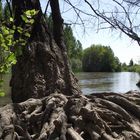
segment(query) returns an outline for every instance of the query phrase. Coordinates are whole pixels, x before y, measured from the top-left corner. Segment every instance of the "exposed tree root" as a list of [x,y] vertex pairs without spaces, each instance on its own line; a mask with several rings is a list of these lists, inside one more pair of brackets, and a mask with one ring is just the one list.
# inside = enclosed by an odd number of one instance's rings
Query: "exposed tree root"
[[66,96],[62,94],[52,94],[47,97],[40,99],[30,99],[24,102],[16,104],[17,103],[7,105],[1,108],[0,109],[0,140],[140,140],[140,93],[136,92],[130,92],[122,95],[113,93],[109,93],[95,94],[84,96],[85,95],[71,96]]

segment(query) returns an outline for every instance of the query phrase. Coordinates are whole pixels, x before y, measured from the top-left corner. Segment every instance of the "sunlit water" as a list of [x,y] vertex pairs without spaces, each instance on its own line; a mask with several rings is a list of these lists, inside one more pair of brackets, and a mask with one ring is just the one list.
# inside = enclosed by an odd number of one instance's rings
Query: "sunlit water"
[[106,73],[98,72],[90,73],[86,73],[82,72],[84,73],[77,73],[76,76],[79,80],[79,83],[84,94],[96,93],[105,92],[112,92],[123,93],[127,92],[131,90],[140,90],[136,85],[136,84],[140,79],[140,75],[138,73],[130,72],[126,72],[110,73],[104,72]]
[[[136,83],[140,80],[140,76],[138,73],[128,72],[110,73],[105,73],[97,72],[99,73],[93,72],[95,73],[77,73],[76,76],[79,80],[79,83],[84,94],[96,93],[107,92],[111,92],[124,93],[131,90],[140,90],[136,85]],[[4,105],[10,102],[11,102],[10,97],[10,86],[9,88],[10,75],[5,75],[4,78],[5,82],[4,87],[5,93],[6,91],[6,96],[4,97],[0,97],[0,106]]]

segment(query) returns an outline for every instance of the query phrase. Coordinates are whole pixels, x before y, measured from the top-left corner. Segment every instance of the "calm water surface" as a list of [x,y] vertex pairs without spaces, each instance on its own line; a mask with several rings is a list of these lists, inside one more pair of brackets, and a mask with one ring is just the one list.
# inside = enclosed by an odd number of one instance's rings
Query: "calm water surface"
[[77,73],[76,76],[79,80],[79,83],[84,94],[96,93],[105,92],[112,92],[123,93],[127,92],[131,90],[140,90],[136,85],[136,84],[140,79],[140,75],[138,73],[130,72],[124,72],[110,73],[104,72],[106,73],[100,72],[88,73],[82,72],[84,73]]
[[[110,73],[103,73],[99,72],[97,73],[93,72],[95,73],[80,73],[76,74],[76,76],[79,80],[79,83],[84,94],[96,93],[105,92],[116,92],[123,93],[132,90],[140,90],[136,85],[136,83],[140,80],[140,76],[138,73],[128,72]],[[10,86],[9,88],[10,73],[9,75],[5,75],[4,78],[5,80],[4,89],[6,93],[6,96],[4,97],[0,97],[0,106],[4,105],[10,102],[11,102],[10,97]]]
[[11,102],[10,95],[10,88],[9,83],[11,76],[11,74],[7,74],[3,75],[3,78],[5,82],[4,83],[3,90],[5,91],[6,95],[4,97],[0,97],[0,106],[4,105]]

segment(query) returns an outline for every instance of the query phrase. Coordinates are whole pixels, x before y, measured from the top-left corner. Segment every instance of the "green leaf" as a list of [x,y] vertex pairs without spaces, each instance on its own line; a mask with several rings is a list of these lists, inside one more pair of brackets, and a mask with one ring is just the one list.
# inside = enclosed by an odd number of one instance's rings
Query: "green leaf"
[[3,36],[0,32],[0,40],[3,39]]
[[24,42],[22,42],[21,45],[24,46],[27,44]]
[[0,91],[0,97],[4,97],[5,96],[5,92],[4,91]]
[[34,19],[30,19],[30,23],[32,24],[36,21]]
[[39,12],[34,9],[31,10],[28,10],[24,12],[27,17],[30,18],[31,18]]
[[10,17],[10,22],[13,22],[14,21],[12,17]]
[[1,46],[2,47],[6,50],[8,50],[8,46],[4,43],[2,43]]
[[17,60],[15,58],[12,62],[12,64],[16,64],[17,62]]
[[5,27],[4,28],[3,26],[2,31],[4,35],[8,35],[9,34],[9,30]]
[[14,53],[12,53],[8,56],[7,61],[9,62],[13,62],[11,63],[15,62],[16,58]]
[[20,33],[24,32],[22,31],[24,30],[20,27],[17,27],[17,31]]
[[16,26],[14,24],[12,28],[14,31],[16,28]]
[[25,34],[26,37],[30,37],[30,35],[27,31]]
[[36,15],[39,11],[37,11],[34,9],[33,8],[30,12],[32,16]]
[[14,36],[10,34],[8,35],[7,35],[6,39],[10,40],[15,39],[12,37]]
[[28,23],[28,17],[27,19],[26,15],[21,15],[22,20],[26,23]]
[[0,44],[4,43],[4,38],[2,34],[0,34]]
[[11,29],[10,32],[12,34],[14,34],[15,30]]
[[27,10],[25,13],[26,17],[28,18],[32,18],[32,16],[30,10]]

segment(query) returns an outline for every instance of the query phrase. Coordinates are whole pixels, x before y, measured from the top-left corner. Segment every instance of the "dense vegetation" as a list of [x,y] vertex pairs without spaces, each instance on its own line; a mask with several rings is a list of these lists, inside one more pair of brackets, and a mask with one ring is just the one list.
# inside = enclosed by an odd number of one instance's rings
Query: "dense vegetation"
[[[130,60],[130,64],[128,65],[125,63],[121,63],[118,57],[115,56],[112,49],[109,47],[101,45],[93,45],[90,47],[84,50],[83,51],[83,47],[80,41],[76,39],[73,33],[71,26],[66,24],[65,26],[64,24],[64,38],[67,49],[67,51],[71,67],[74,72],[79,72],[83,71],[87,72],[116,72],[123,71],[136,72],[140,72],[140,66],[134,63],[132,59]],[[46,14],[46,17],[49,29],[52,34],[53,30],[53,23],[52,16],[51,13],[48,17]]]
[[[74,72],[82,71],[82,55],[83,51],[81,42],[75,38],[75,35],[74,37],[73,32],[71,26],[66,24],[65,26],[64,24],[64,39],[67,49],[66,47],[67,51],[67,52],[69,59],[71,67]],[[49,29],[52,34],[53,30],[53,24],[52,15],[51,13],[48,17],[46,14],[46,17]]]
[[80,71],[82,71],[82,55],[83,53],[82,46],[81,42],[74,37],[72,29],[70,26],[66,25],[64,29],[64,37],[67,48],[67,52],[69,57],[71,66],[73,71],[75,72]]
[[136,72],[140,73],[140,65],[139,64],[135,64],[132,59],[131,59],[128,65],[125,63],[123,63],[121,67],[122,71],[135,72]]
[[[0,96],[4,96],[5,94],[3,90],[3,74],[7,73],[8,72],[9,74],[9,69],[10,71],[12,65],[16,64],[17,60],[17,57],[21,55],[23,49],[27,43],[27,39],[28,40],[30,36],[31,26],[34,22],[33,16],[34,16],[38,13],[34,9],[25,11],[21,17],[25,25],[24,28],[20,26],[15,26],[13,17],[10,15],[9,6],[7,2],[3,7],[2,2],[1,0],[0,2]],[[15,39],[15,34],[17,35],[18,33],[18,37],[16,38]]]
[[121,69],[121,65],[118,58],[114,56],[114,54],[111,48],[106,46],[98,45],[92,45],[91,47],[84,50],[83,61],[83,71],[90,72],[109,72],[120,71]]
[[[125,63],[121,63],[118,57],[115,56],[113,51],[110,47],[101,45],[91,45],[91,47],[87,48],[84,50],[83,50],[81,42],[78,40],[76,40],[75,35],[74,37],[73,32],[71,26],[67,25],[65,25],[64,28],[64,37],[67,48],[67,51],[68,55],[72,70],[75,72],[79,72],[83,71],[88,72],[118,72],[122,71],[135,72],[140,72],[140,67],[138,64],[134,64],[133,60],[131,59],[128,65]],[[52,20],[50,20],[51,19],[49,15],[49,26],[52,31]]]

